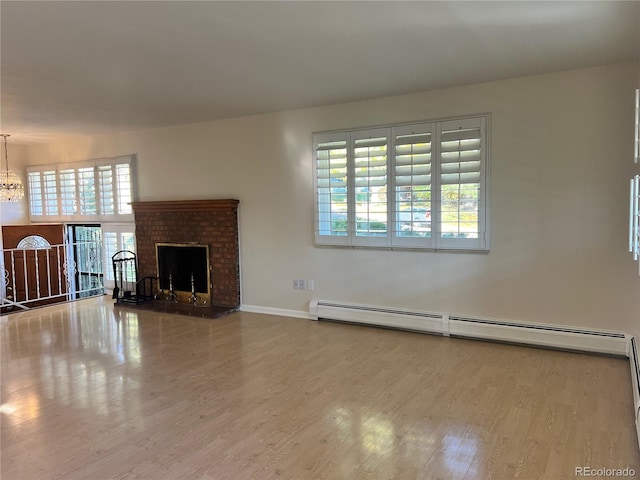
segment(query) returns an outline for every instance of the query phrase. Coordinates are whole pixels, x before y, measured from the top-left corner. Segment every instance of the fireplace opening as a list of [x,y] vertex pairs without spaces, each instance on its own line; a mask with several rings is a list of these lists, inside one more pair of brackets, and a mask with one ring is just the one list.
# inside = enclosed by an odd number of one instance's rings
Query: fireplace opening
[[210,288],[211,284],[209,262],[209,245],[188,244],[156,243],[156,250],[157,265],[160,294],[165,300],[204,306],[210,304]]

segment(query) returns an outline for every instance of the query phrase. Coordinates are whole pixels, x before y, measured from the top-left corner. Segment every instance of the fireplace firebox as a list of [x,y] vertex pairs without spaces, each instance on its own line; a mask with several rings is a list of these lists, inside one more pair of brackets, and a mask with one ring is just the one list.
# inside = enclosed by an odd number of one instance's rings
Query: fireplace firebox
[[196,244],[162,243],[156,243],[156,250],[157,268],[160,293],[160,298],[169,301],[180,303],[189,303],[193,305],[207,306],[210,302],[211,286],[211,281],[209,261],[209,246]]

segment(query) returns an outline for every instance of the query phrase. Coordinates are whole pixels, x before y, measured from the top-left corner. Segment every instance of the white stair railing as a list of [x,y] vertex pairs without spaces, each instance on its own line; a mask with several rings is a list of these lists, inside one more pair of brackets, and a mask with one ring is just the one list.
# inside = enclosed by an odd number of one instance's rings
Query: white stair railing
[[[51,245],[41,248],[24,249],[20,248],[1,250],[0,261],[0,307],[15,307],[26,310],[38,302],[52,299],[69,300],[93,294],[100,294],[104,292],[103,275],[102,244],[98,241],[84,241],[73,243]],[[74,256],[81,267],[79,272]]]

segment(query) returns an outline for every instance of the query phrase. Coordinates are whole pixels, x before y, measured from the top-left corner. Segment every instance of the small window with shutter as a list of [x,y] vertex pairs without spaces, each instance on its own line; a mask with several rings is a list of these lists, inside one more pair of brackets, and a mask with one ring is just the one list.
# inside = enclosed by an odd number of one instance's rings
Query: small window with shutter
[[53,216],[58,215],[58,184],[55,170],[45,170],[41,171],[28,173],[28,180],[30,212],[31,215],[48,215]]
[[316,242],[321,243],[329,243],[333,244],[340,243],[340,239],[347,239],[348,207],[347,200],[349,193],[347,182],[347,136],[343,134],[333,135],[316,135],[314,148],[315,152],[316,204]]
[[114,205],[114,192],[113,171],[113,167],[109,165],[98,166],[98,175],[100,187],[100,206],[101,214],[105,215],[109,215],[113,214],[115,210]]
[[431,246],[432,228],[432,124],[418,124],[394,129],[394,226],[394,244],[398,246]]
[[439,232],[439,246],[448,246],[453,247],[464,244],[459,240],[469,240],[465,243],[477,245],[480,238],[484,233],[481,222],[483,203],[482,189],[484,185],[483,176],[484,167],[483,126],[483,118],[444,122],[440,127],[440,167]]
[[62,215],[73,215],[77,214],[76,174],[75,169],[64,168],[59,170],[60,196]]
[[31,216],[40,216],[44,214],[43,205],[42,185],[41,172],[37,171],[38,172],[28,172],[28,186],[30,213]]
[[95,176],[95,171],[94,167],[77,168],[78,178],[78,193],[80,209],[80,214],[85,215],[95,215],[97,212],[96,187]]
[[388,229],[387,200],[387,155],[388,133],[386,129],[358,131],[352,134],[352,143],[351,147],[353,160],[352,172],[354,197],[353,201],[355,216],[355,245],[386,245]]
[[132,165],[129,163],[119,163],[115,165],[115,180],[117,207],[117,213],[123,215],[132,214],[133,212],[131,205],[133,198],[132,169]]
[[58,215],[57,185],[56,170],[42,171],[42,186],[45,215]]

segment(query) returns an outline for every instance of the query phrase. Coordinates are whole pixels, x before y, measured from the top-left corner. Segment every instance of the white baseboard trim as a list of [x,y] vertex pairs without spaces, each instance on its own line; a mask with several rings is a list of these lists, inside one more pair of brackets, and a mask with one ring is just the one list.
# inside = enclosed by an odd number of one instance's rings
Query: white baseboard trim
[[325,319],[365,325],[387,327],[434,334],[443,335],[443,314],[437,313],[392,309],[384,307],[350,303],[319,301],[314,300],[310,304],[310,312],[315,320]]
[[448,333],[452,336],[488,340],[557,349],[579,351],[620,356],[627,356],[629,337],[623,332],[586,329],[564,326],[492,319],[463,317],[451,315],[449,319],[450,329]]
[[321,300],[314,300],[310,302],[309,310],[314,319],[323,319],[409,330],[441,335],[489,340],[550,348],[624,356],[628,356],[628,345],[630,336],[622,332],[505,320],[455,315],[451,313],[439,313]]
[[310,313],[306,311],[302,311],[269,307],[242,304],[240,307],[240,311],[244,312],[265,314],[269,315],[273,315],[282,316],[312,320],[314,319]]

